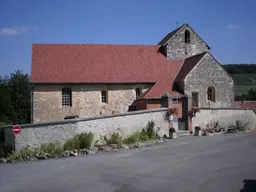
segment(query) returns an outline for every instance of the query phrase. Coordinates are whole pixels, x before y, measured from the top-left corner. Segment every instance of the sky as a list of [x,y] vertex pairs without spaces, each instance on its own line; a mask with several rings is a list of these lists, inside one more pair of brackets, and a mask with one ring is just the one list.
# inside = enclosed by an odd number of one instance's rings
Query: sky
[[256,1],[252,0],[196,0],[192,1],[186,0],[131,0],[127,1],[123,0],[45,0],[41,1],[37,0],[0,0],[0,77],[14,72],[19,69],[26,73],[30,73],[31,69],[32,43],[67,43],[90,44],[148,44],[152,45],[156,44],[168,33],[176,28],[178,22],[179,26],[187,22],[206,42],[211,48],[211,52],[214,56],[221,64],[256,63],[256,13],[255,11]]

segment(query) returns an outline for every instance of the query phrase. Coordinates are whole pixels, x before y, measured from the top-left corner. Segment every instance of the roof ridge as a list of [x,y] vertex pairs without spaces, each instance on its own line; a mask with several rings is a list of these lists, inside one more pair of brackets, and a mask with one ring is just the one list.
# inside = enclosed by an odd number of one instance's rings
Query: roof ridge
[[92,43],[31,43],[34,45],[100,45],[115,46],[152,46],[159,47],[159,45],[149,44],[104,44],[100,43],[102,44]]
[[210,51],[204,51],[206,52],[199,53],[195,55],[193,55],[189,57],[185,58],[185,60],[191,58],[203,55],[209,52]]
[[158,44],[158,45],[162,45],[161,46],[165,44],[167,40],[168,41],[171,37],[172,39],[172,36],[176,34],[181,28],[187,25],[189,25],[185,23],[183,24],[182,25],[178,27],[166,34]]

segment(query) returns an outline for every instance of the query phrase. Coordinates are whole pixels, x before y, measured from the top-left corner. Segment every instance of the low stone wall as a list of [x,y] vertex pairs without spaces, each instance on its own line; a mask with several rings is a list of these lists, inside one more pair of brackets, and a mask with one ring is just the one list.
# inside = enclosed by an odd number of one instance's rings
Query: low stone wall
[[237,119],[243,122],[247,122],[249,123],[247,128],[252,129],[256,129],[256,116],[255,112],[251,109],[231,108],[201,108],[199,114],[198,112],[194,118],[193,116],[192,123],[193,131],[194,133],[194,128],[196,124],[203,128],[205,128],[207,124],[214,121],[218,121],[220,125],[224,126],[228,126],[232,124],[235,125]]
[[113,115],[81,119],[68,120],[56,122],[43,123],[24,125],[21,126],[22,130],[20,134],[15,136],[15,143],[16,151],[26,146],[37,147],[44,143],[54,142],[58,142],[62,144],[67,140],[77,134],[83,132],[93,132],[96,140],[100,139],[100,137],[110,133],[117,132],[123,135],[132,133],[136,131],[139,131],[146,127],[147,123],[152,120],[154,121],[156,130],[160,126],[160,130],[159,135],[168,134],[169,123],[166,119],[166,114],[167,110],[165,107],[160,109],[146,110]]

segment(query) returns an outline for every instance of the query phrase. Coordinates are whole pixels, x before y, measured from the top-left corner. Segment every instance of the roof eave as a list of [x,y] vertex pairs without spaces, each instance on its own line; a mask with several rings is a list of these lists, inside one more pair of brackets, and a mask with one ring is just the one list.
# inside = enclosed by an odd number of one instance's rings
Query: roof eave
[[135,84],[144,83],[153,84],[156,82],[46,82],[34,81],[30,81],[31,84]]

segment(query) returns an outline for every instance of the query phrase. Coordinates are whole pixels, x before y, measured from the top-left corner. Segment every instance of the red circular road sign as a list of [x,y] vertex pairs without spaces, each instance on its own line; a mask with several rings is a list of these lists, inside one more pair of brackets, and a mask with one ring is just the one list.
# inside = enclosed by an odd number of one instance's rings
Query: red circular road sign
[[20,133],[21,131],[21,127],[17,125],[13,126],[12,130],[15,135]]

